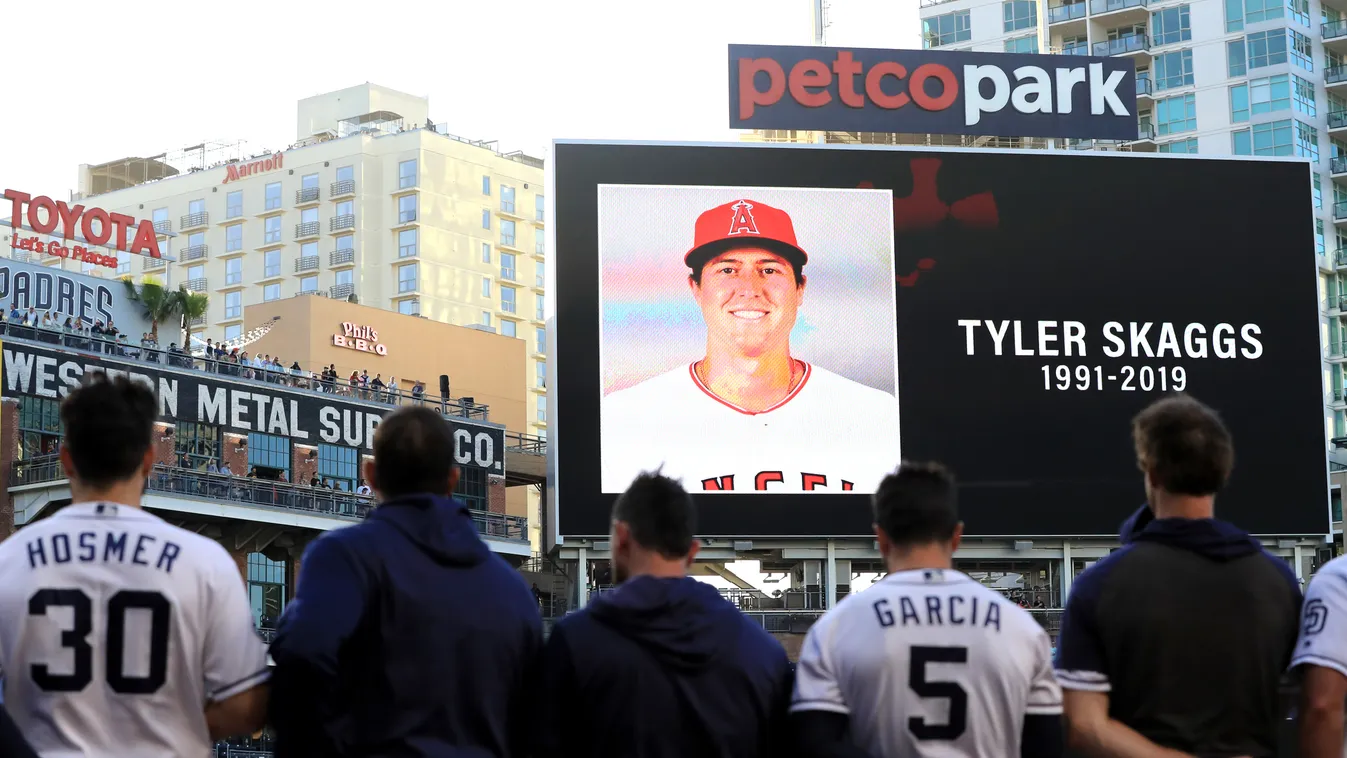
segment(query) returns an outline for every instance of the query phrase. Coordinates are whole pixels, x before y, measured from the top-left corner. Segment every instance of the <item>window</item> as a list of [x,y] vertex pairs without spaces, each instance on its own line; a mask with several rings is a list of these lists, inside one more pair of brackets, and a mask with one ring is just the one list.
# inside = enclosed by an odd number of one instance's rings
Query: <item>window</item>
[[1314,118],[1317,114],[1317,107],[1314,84],[1298,76],[1292,75],[1292,93],[1294,100],[1294,110]]
[[1151,12],[1151,27],[1152,43],[1156,45],[1166,45],[1191,40],[1191,34],[1189,6],[1185,4],[1172,8]]
[[1006,40],[1004,44],[1004,51],[1010,53],[1016,53],[1035,54],[1039,52],[1037,35],[1031,35],[1012,39]]
[[281,295],[281,287],[280,283],[272,283],[264,286],[263,297],[263,302],[268,302],[280,299]]
[[1292,63],[1307,71],[1314,72],[1313,57],[1313,50],[1310,38],[1293,30],[1287,30],[1290,42],[1290,59]]
[[544,388],[547,386],[547,366],[546,362],[540,361],[535,363],[535,382],[537,387]]
[[1246,23],[1251,24],[1283,18],[1283,10],[1286,0],[1245,0],[1245,10],[1244,19]]
[[1271,77],[1249,80],[1249,95],[1251,111],[1255,115],[1290,109],[1291,104],[1289,79],[1289,75],[1280,75]]
[[482,194],[487,196],[491,196],[491,177],[484,175],[482,178]]
[[540,288],[545,287],[545,268],[542,264],[535,266],[535,286]]
[[243,224],[236,224],[226,227],[226,237],[225,252],[232,252],[242,250],[243,246]]
[[1318,162],[1320,154],[1316,129],[1296,119],[1296,141],[1297,145],[1296,154],[1301,157],[1307,158],[1314,162]]
[[319,212],[317,208],[306,208],[301,211],[301,223],[306,224],[319,222]]
[[398,222],[402,224],[414,222],[417,218],[417,195],[414,194],[402,195],[398,200]]
[[193,232],[188,235],[188,247],[192,248],[201,246],[205,244],[205,232]]
[[224,340],[228,341],[239,338],[242,334],[242,324],[233,324],[225,327],[223,332],[224,336]]
[[1333,489],[1331,492],[1331,521],[1338,522],[1343,520],[1343,507],[1341,489]]
[[129,253],[121,252],[117,252],[117,272],[119,275],[129,273],[131,265],[131,257]]
[[535,329],[535,353],[546,353],[546,330],[540,326]]
[[544,394],[537,397],[536,406],[536,422],[540,424],[545,424],[547,421],[547,398]]
[[265,199],[264,210],[271,210],[282,208],[281,186],[281,182],[275,182],[265,185]]
[[541,321],[545,320],[544,314],[545,298],[542,294],[536,294],[535,305],[535,320]]
[[281,250],[269,250],[264,255],[264,278],[269,278],[276,277],[281,275]]
[[502,246],[515,247],[515,221],[502,219],[500,223],[500,243]]
[[516,298],[517,290],[511,287],[500,286],[501,304],[500,310],[507,313],[516,313],[517,309],[517,302]]
[[404,189],[414,187],[417,183],[417,162],[415,159],[399,162],[399,181],[398,185],[400,189]]
[[195,199],[188,202],[188,215],[195,215],[205,213],[205,203],[204,199]]
[[300,256],[303,258],[315,257],[319,255],[319,247],[317,242],[306,242],[301,244],[300,249]]
[[354,215],[354,206],[353,201],[348,200],[337,203],[336,212],[336,216],[339,217],[350,216]]
[[226,197],[226,219],[231,219],[243,216],[243,194],[241,190],[236,190],[228,193]]
[[929,18],[923,20],[923,47],[928,49],[971,40],[971,32],[970,13],[967,9]]
[[416,228],[401,230],[398,234],[398,258],[414,257],[418,255],[417,247],[418,231]]
[[[247,584],[250,605],[255,625],[273,630],[283,612],[287,601],[285,576],[287,572],[287,564],[283,561],[273,561],[260,553],[249,553],[247,558],[248,566],[248,579]],[[246,472],[234,472],[240,475]]]
[[317,473],[320,478],[326,480],[331,479],[335,487],[343,491],[355,491],[359,475],[359,455],[356,448],[319,443],[318,448],[318,464]]
[[502,319],[501,324],[501,334],[513,338],[517,337],[517,322],[507,319]]
[[1322,255],[1326,253],[1326,242],[1324,230],[1324,223],[1322,219],[1315,219],[1315,239],[1316,253]]
[[1003,5],[1003,31],[1010,32],[1037,26],[1037,3],[1032,0],[1004,0]]
[[1252,136],[1253,154],[1263,156],[1286,156],[1294,154],[1292,120],[1285,120],[1254,125],[1252,129]]
[[242,258],[234,258],[226,261],[226,285],[234,285],[242,283]]
[[302,277],[300,280],[300,293],[315,292],[318,290],[318,277],[314,275]]
[[336,238],[336,250],[341,251],[354,251],[354,239],[353,235],[344,235]]
[[516,255],[502,252],[500,256],[500,279],[511,280],[516,280]]
[[197,265],[192,265],[187,268],[187,280],[190,281],[204,277],[205,273],[205,266],[201,264],[195,264]]
[[1196,130],[1196,114],[1195,97],[1193,93],[1161,100],[1156,104],[1156,123],[1157,133],[1161,136]]
[[1184,154],[1194,154],[1198,153],[1198,140],[1194,137],[1189,139],[1172,142],[1159,145],[1157,149],[1161,153]]
[[278,215],[276,216],[271,216],[265,219],[265,225],[264,244],[272,244],[281,242],[281,223],[282,217]]
[[1228,75],[1231,77],[1241,76],[1245,75],[1247,70],[1246,53],[1246,47],[1244,39],[1239,39],[1227,42]]
[[[291,458],[290,441],[288,437],[253,432],[249,434],[247,448],[249,468],[268,468],[288,473],[290,468]],[[240,476],[247,472],[234,472]]]
[[19,397],[18,402],[18,430],[20,440],[18,458],[26,460],[37,457],[57,454],[63,430],[59,410],[59,402],[55,400],[29,397]]
[[405,315],[420,315],[419,303],[419,299],[415,298],[409,298],[398,301],[398,313]]
[[490,209],[482,209],[481,223],[482,229],[491,230],[491,213]]
[[1321,209],[1323,208],[1323,197],[1321,177],[1318,173],[1312,173],[1311,181],[1312,183],[1312,194],[1315,207]]
[[301,179],[301,188],[305,190],[317,189],[319,186],[319,174],[312,174],[304,175]]
[[1287,44],[1288,38],[1285,29],[1278,29],[1250,34],[1246,37],[1248,56],[1248,69],[1254,69],[1287,62]]
[[484,298],[490,298],[492,295],[492,283],[490,278],[485,276],[481,278],[481,296]]
[[336,171],[336,181],[339,182],[353,181],[354,177],[354,167],[350,165],[338,167]]
[[1192,49],[1187,49],[1158,55],[1154,59],[1154,80],[1156,90],[1165,90],[1194,84],[1192,56]]
[[168,222],[168,208],[157,208],[152,211],[152,221],[157,228],[160,224]]
[[1308,0],[1288,0],[1287,5],[1292,20],[1306,27],[1310,26],[1309,15],[1309,5]]
[[221,436],[219,427],[191,422],[179,422],[176,425],[174,436],[176,460],[174,465],[192,469],[203,470],[212,462],[219,464],[221,460]]
[[225,299],[224,318],[229,319],[240,318],[242,315],[242,293],[238,291],[226,293]]
[[485,326],[490,327],[492,322],[492,314],[487,311],[482,311],[480,321],[481,325]]
[[544,229],[535,227],[535,254],[540,255],[545,255],[546,237]]
[[398,267],[398,293],[414,292],[417,288],[417,264],[413,263]]
[[1227,33],[1239,31],[1242,31],[1244,27],[1243,18],[1243,4],[1244,0],[1224,0],[1225,8],[1225,29]]
[[500,208],[502,212],[513,214],[515,213],[515,188],[511,186],[501,185]]
[[541,194],[535,196],[535,220],[540,221],[545,221],[545,196]]
[[470,510],[484,511],[488,510],[488,496],[487,473],[485,469],[474,467],[466,467],[461,470],[461,474],[458,485],[453,494],[458,499],[466,504]]
[[344,285],[353,284],[353,269],[345,269],[335,273],[335,283],[338,285]]

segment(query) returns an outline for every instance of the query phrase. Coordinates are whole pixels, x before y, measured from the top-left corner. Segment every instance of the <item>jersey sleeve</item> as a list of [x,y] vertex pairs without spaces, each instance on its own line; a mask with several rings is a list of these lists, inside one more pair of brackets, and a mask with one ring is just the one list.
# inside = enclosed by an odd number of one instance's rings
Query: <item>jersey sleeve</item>
[[[1062,690],[1054,672],[1050,642],[1046,633],[1036,628],[1033,648],[1035,664],[1026,705],[1026,714],[1047,716],[1063,714]],[[1036,626],[1037,622],[1031,622]]]
[[213,561],[207,584],[208,596],[205,600],[206,625],[203,674],[208,702],[219,702],[268,681],[269,675],[266,647],[256,630],[243,581],[234,562],[223,549],[219,548],[217,559]]
[[1101,561],[1081,575],[1071,589],[1063,615],[1058,644],[1058,656],[1055,662],[1056,676],[1061,687],[1065,689],[1106,693],[1112,691],[1097,618],[1097,609],[1105,563]]
[[843,696],[828,646],[829,631],[832,621],[826,616],[813,625],[807,633],[797,666],[793,693],[790,708],[791,713],[807,711],[822,711],[850,715],[850,710]]
[[1333,669],[1347,677],[1347,573],[1335,566],[1335,570],[1322,570],[1309,584],[1302,610],[1299,637],[1291,663],[1292,667],[1311,665]]

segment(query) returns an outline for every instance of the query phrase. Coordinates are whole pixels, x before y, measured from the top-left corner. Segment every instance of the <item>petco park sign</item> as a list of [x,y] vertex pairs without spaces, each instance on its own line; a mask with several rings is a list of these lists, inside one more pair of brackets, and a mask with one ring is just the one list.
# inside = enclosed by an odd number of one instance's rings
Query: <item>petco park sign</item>
[[1131,140],[1138,139],[1134,62],[1128,58],[931,51],[731,45],[729,74],[731,128],[1061,137]]

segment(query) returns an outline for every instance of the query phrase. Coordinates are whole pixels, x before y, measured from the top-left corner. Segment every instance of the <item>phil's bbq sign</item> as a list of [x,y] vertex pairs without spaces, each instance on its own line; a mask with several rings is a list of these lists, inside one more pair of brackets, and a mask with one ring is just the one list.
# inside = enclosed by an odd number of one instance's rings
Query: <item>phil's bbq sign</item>
[[729,52],[729,100],[731,128],[1030,136],[1135,140],[1139,135],[1135,87],[1135,64],[1130,58],[787,46],[730,45]]
[[[10,224],[13,232],[11,246],[18,249],[80,260],[116,269],[117,259],[86,247],[109,246],[119,251],[154,257],[162,257],[154,227],[150,220],[138,220],[128,215],[30,194],[7,188],[3,196],[10,204]],[[85,243],[67,247],[37,236],[25,237],[21,233],[26,227],[37,235],[55,235],[67,241]]]

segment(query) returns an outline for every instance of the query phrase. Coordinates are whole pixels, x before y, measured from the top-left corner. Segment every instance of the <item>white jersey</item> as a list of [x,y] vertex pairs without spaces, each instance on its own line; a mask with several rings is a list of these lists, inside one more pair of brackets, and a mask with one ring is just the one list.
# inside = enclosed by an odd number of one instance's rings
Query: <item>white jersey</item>
[[265,645],[257,634],[238,565],[219,543],[171,525],[137,508],[110,504],[76,503],[0,542],[0,668],[4,675],[4,705],[42,758],[205,758],[213,753],[204,714],[205,705],[253,688],[268,678]]
[[1053,673],[1049,637],[1030,614],[957,570],[914,570],[890,574],[862,592],[847,597],[809,630],[798,664],[791,712],[824,711],[848,715],[853,742],[874,758],[1019,755],[1024,716],[1062,714],[1062,693]]
[[664,474],[681,480],[693,492],[842,492],[873,493],[884,476],[900,464],[899,403],[894,396],[805,363],[805,374],[794,392],[773,407],[754,414],[714,396],[688,364],[603,398],[601,417],[602,492],[622,493],[639,473],[661,467]]

